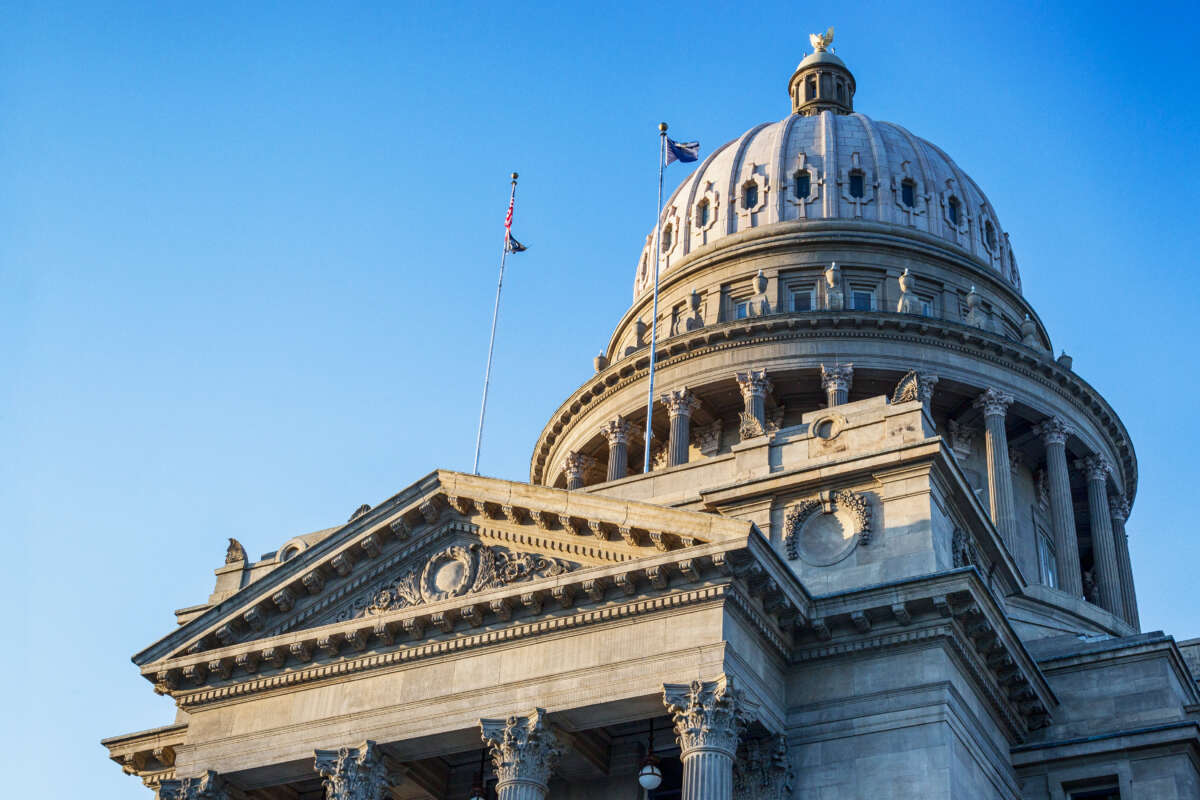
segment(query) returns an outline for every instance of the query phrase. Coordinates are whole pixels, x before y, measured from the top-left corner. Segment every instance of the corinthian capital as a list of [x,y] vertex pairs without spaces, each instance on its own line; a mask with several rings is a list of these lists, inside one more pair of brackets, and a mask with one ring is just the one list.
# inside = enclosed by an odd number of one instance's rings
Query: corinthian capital
[[600,432],[606,440],[610,448],[620,444],[628,444],[631,428],[629,424],[622,416],[618,416],[617,418],[606,423],[602,427]]
[[1127,520],[1129,513],[1129,505],[1127,500],[1121,495],[1110,495],[1108,499],[1110,508],[1110,516],[1114,522],[1123,524]]
[[381,800],[388,785],[388,772],[383,756],[375,742],[366,740],[356,748],[344,747],[334,750],[315,750],[314,755],[315,770],[322,776],[326,800]]
[[672,390],[661,395],[661,402],[667,407],[670,417],[674,418],[680,415],[690,417],[694,410],[698,408],[700,404],[698,399],[692,392],[685,388]]
[[853,375],[853,365],[847,364],[830,367],[821,364],[821,382],[823,390],[827,392],[832,389],[848,391],[852,385]]
[[1034,427],[1034,433],[1042,438],[1043,442],[1046,446],[1055,445],[1063,445],[1073,432],[1070,426],[1062,419],[1058,417],[1050,417]]
[[585,471],[593,467],[596,463],[595,459],[584,454],[574,451],[569,451],[563,462],[563,470],[566,474],[569,481],[573,478],[582,480]]
[[683,756],[698,748],[712,748],[722,750],[732,757],[736,752],[740,735],[745,726],[748,705],[734,688],[730,678],[723,677],[713,681],[694,680],[689,684],[663,684],[664,702],[672,718]]
[[229,794],[226,789],[223,781],[216,772],[210,770],[198,777],[162,780],[157,787],[155,793],[156,800],[229,800]]
[[546,718],[546,712],[538,707],[531,714],[523,716],[512,715],[504,719],[481,719],[480,723],[483,740],[488,747],[498,780],[498,788],[513,783],[530,783],[539,786],[545,792],[556,764],[562,753],[562,747]]
[[764,396],[772,390],[772,383],[766,374],[765,370],[751,370],[746,372],[738,372],[735,376],[743,398],[748,399],[754,395]]
[[979,395],[974,402],[975,406],[981,408],[985,417],[999,416],[1006,416],[1007,410],[1014,400],[1012,396],[991,388]]
[[1084,472],[1088,481],[1106,482],[1111,471],[1111,467],[1108,461],[1102,457],[1097,455],[1091,455],[1077,461],[1075,466]]

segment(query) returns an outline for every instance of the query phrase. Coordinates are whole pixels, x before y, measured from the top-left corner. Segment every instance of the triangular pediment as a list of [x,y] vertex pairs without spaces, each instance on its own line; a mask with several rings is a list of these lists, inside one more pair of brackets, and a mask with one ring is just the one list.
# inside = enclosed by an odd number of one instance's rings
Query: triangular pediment
[[443,601],[551,580],[570,572],[626,562],[704,543],[747,538],[751,524],[714,515],[439,470],[361,515],[133,657],[146,673],[154,663],[185,657],[193,658],[297,631],[422,605],[444,605]]

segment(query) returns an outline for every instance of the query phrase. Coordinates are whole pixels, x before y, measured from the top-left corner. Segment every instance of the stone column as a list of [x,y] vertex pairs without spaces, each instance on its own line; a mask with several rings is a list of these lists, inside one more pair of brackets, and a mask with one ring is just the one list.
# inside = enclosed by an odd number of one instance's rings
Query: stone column
[[575,451],[569,451],[563,462],[563,469],[566,475],[567,489],[574,490],[583,487],[585,471],[594,465],[595,461],[590,457]]
[[336,750],[315,750],[314,755],[315,770],[322,776],[326,800],[382,800],[389,785],[387,768],[383,756],[375,742],[366,741],[356,747],[343,747]]
[[664,701],[672,718],[683,764],[682,800],[733,800],[733,765],[740,735],[745,725],[746,705],[733,687],[731,679],[723,677],[714,681],[694,681],[690,684],[663,684]]
[[853,374],[853,365],[837,365],[832,368],[821,365],[821,377],[822,387],[826,394],[829,407],[847,403],[849,390],[852,384]]
[[1017,528],[1005,421],[1007,410],[1013,401],[1013,396],[989,388],[975,399],[975,406],[982,409],[985,421],[985,434],[988,475],[990,510],[992,519],[1010,553],[1016,555]]
[[178,779],[168,779],[160,781],[155,790],[155,800],[230,800],[230,795],[226,790],[224,782],[216,772],[210,770],[201,776]]
[[1042,438],[1046,451],[1047,472],[1049,483],[1050,506],[1054,537],[1059,588],[1075,597],[1083,597],[1082,579],[1069,474],[1064,444],[1072,431],[1061,418],[1053,417],[1035,427],[1035,432]]
[[549,781],[563,750],[548,721],[545,710],[538,708],[526,716],[513,715],[505,719],[481,719],[480,723],[483,739],[489,750],[498,781],[496,789],[498,800],[542,800],[546,797]]
[[606,439],[608,446],[608,460],[606,480],[611,481],[625,477],[628,473],[628,446],[631,429],[627,421],[619,415],[615,420],[605,423],[600,432]]
[[1110,516],[1115,541],[1118,570],[1124,610],[1124,617],[1131,626],[1140,631],[1140,620],[1138,612],[1125,524],[1129,513],[1128,503],[1122,496],[1110,495],[1109,500]]
[[765,413],[765,400],[772,388],[772,384],[766,374],[765,370],[751,370],[749,371],[736,373],[736,378],[744,403],[745,413],[756,419],[764,431],[767,423]]
[[1121,591],[1120,578],[1107,492],[1109,465],[1103,458],[1093,455],[1081,460],[1078,465],[1085,472],[1087,479],[1089,508],[1094,566],[1094,574],[1097,585],[1099,604],[1106,610],[1118,617],[1123,617],[1125,612]]
[[699,401],[686,387],[665,393],[661,397],[662,404],[666,405],[669,413],[670,429],[668,448],[668,467],[687,463],[690,440],[690,419],[694,410],[699,406]]

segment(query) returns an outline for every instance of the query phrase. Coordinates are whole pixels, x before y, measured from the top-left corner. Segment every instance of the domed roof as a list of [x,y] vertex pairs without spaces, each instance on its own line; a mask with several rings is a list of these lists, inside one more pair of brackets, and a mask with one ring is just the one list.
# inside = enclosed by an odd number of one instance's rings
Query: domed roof
[[[989,267],[1020,292],[1020,276],[1008,240],[986,196],[942,149],[895,124],[875,121],[860,113],[840,114],[826,110],[810,116],[795,113],[778,122],[761,124],[712,152],[674,192],[663,209],[660,274],[665,275],[693,251],[747,229],[800,220],[842,220],[880,223],[936,236]],[[646,241],[635,277],[634,299],[653,288],[653,229]]]

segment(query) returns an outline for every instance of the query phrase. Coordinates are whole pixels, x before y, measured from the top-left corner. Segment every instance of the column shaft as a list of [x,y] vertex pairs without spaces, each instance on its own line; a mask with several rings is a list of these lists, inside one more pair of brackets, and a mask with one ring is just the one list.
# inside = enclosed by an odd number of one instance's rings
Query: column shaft
[[1125,526],[1128,513],[1128,505],[1124,499],[1117,497],[1110,497],[1110,515],[1116,547],[1117,562],[1124,609],[1124,618],[1131,626],[1140,631],[1140,618],[1138,612],[1128,544],[1128,538]]
[[502,785],[497,784],[497,800],[543,800],[547,794],[547,788],[536,783],[515,781]]
[[852,384],[853,374],[853,365],[836,365],[832,368],[821,365],[822,388],[826,391],[828,407],[844,404],[848,401],[848,393]]
[[606,477],[608,481],[616,480],[625,477],[627,473],[628,452],[627,451],[627,442],[620,441],[615,443],[611,443],[609,447],[609,454],[607,472]]
[[733,800],[734,773],[733,768],[741,732],[756,709],[755,704],[747,703],[734,688],[730,678],[722,677],[714,681],[695,680],[690,684],[664,684],[664,701],[673,720],[683,766],[682,800]]
[[682,800],[733,800],[733,757],[727,752],[715,749],[692,750],[683,759]]
[[1013,400],[1011,396],[989,389],[981,395],[975,403],[984,410],[990,509],[991,517],[1009,552],[1015,554],[1017,541],[1017,529],[1005,421],[1007,409]]
[[1087,474],[1089,509],[1095,577],[1097,585],[1099,604],[1115,616],[1124,617],[1125,609],[1122,597],[1116,549],[1111,521],[1107,491],[1108,464],[1099,458],[1090,456],[1081,463]]
[[673,467],[687,462],[690,443],[690,419],[693,412],[699,405],[698,399],[685,387],[662,394],[661,400],[668,410],[670,423],[668,447],[668,466]]
[[1038,426],[1038,432],[1042,436],[1046,450],[1047,475],[1049,483],[1050,505],[1056,555],[1058,588],[1078,598],[1083,596],[1082,580],[1068,465],[1066,460],[1065,443],[1070,429],[1058,418],[1052,418]]

